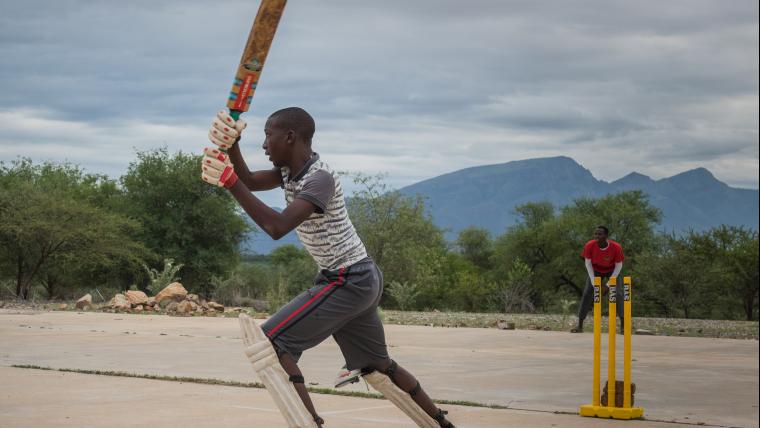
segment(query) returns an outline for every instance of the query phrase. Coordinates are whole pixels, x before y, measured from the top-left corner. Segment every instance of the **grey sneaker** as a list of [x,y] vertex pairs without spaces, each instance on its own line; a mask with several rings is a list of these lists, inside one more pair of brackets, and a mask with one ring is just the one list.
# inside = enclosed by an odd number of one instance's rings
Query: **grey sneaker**
[[361,370],[356,369],[354,370],[347,370],[346,366],[343,366],[341,370],[339,370],[338,374],[335,380],[335,388],[340,388],[350,384],[359,382],[361,374]]

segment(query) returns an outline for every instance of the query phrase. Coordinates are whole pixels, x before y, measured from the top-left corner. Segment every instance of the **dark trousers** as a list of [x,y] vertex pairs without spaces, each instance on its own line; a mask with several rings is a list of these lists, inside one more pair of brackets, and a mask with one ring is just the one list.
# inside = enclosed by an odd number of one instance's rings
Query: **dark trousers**
[[[579,325],[582,326],[587,315],[593,306],[593,284],[590,278],[587,277],[585,287],[581,299],[578,312]],[[623,325],[624,309],[622,290],[620,282],[616,289],[616,295],[617,299],[616,311],[622,326]],[[595,276],[602,277],[602,291],[606,287],[606,283],[609,279],[610,273],[606,273],[594,272]],[[618,280],[622,282],[622,276],[618,276]],[[605,300],[603,296],[601,300]]]

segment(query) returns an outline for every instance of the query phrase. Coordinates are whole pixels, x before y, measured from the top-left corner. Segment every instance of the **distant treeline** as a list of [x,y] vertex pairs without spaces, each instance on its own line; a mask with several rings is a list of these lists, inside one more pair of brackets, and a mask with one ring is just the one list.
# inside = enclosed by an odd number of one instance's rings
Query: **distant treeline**
[[[350,215],[369,252],[385,274],[384,307],[408,310],[441,310],[573,313],[586,280],[580,251],[599,223],[610,227],[610,237],[623,245],[626,255],[623,274],[633,276],[636,316],[758,320],[758,233],[746,228],[723,226],[704,232],[675,235],[656,232],[662,215],[639,190],[594,199],[580,199],[562,209],[543,202],[527,203],[515,209],[521,221],[495,238],[482,228],[461,230],[455,243],[449,242],[424,209],[424,201],[389,189],[380,176],[354,175],[343,179],[353,179],[362,189],[349,200]],[[70,299],[97,288],[104,297],[128,288],[155,289],[156,282],[174,275],[191,291],[231,304],[277,307],[310,285],[317,268],[305,250],[284,245],[267,256],[241,256],[240,245],[248,229],[230,195],[199,180],[199,157],[159,149],[141,153],[119,180],[91,174],[69,164],[37,163],[22,159],[0,167],[0,296],[28,299]]]

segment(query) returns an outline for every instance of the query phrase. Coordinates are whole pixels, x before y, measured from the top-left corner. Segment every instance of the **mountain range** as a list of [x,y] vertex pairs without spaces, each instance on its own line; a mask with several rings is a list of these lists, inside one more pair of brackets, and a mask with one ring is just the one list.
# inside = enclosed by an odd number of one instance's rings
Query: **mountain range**
[[739,225],[758,229],[758,190],[733,188],[718,180],[706,168],[698,168],[656,181],[643,174],[633,172],[613,182],[596,179],[591,172],[569,157],[550,157],[509,162],[501,164],[473,167],[442,175],[402,188],[402,192],[409,195],[420,194],[426,197],[428,208],[436,225],[449,229],[454,234],[463,228],[473,225],[485,228],[498,236],[517,220],[513,207],[529,202],[548,201],[560,208],[581,197],[597,198],[609,194],[638,189],[644,191],[652,204],[662,210],[663,218],[658,230],[681,232],[688,229],[703,230],[722,224]]
[[[715,178],[711,172],[704,168],[689,170],[670,177],[656,180],[635,171],[613,182],[596,179],[590,171],[569,157],[563,156],[523,160],[468,168],[445,174],[404,187],[399,191],[408,195],[422,195],[426,200],[426,207],[436,225],[447,230],[447,238],[454,239],[459,231],[469,226],[484,227],[497,237],[517,220],[514,207],[529,202],[548,201],[559,207],[571,204],[573,200],[582,197],[598,198],[608,194],[637,189],[646,192],[652,205],[662,209],[663,219],[657,230],[679,233],[689,229],[701,231],[723,224],[743,226],[758,230],[758,190],[733,188]],[[245,250],[265,254],[284,243],[297,243],[296,234],[292,233],[276,243],[262,233],[247,242]]]

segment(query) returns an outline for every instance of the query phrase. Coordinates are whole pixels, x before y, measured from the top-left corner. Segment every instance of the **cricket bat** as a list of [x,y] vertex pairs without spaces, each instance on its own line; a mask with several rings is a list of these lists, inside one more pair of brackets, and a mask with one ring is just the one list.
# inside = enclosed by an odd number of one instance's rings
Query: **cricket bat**
[[233,119],[237,120],[243,112],[248,111],[262,71],[268,53],[287,0],[262,0],[251,30],[236,73],[233,85],[227,104]]

